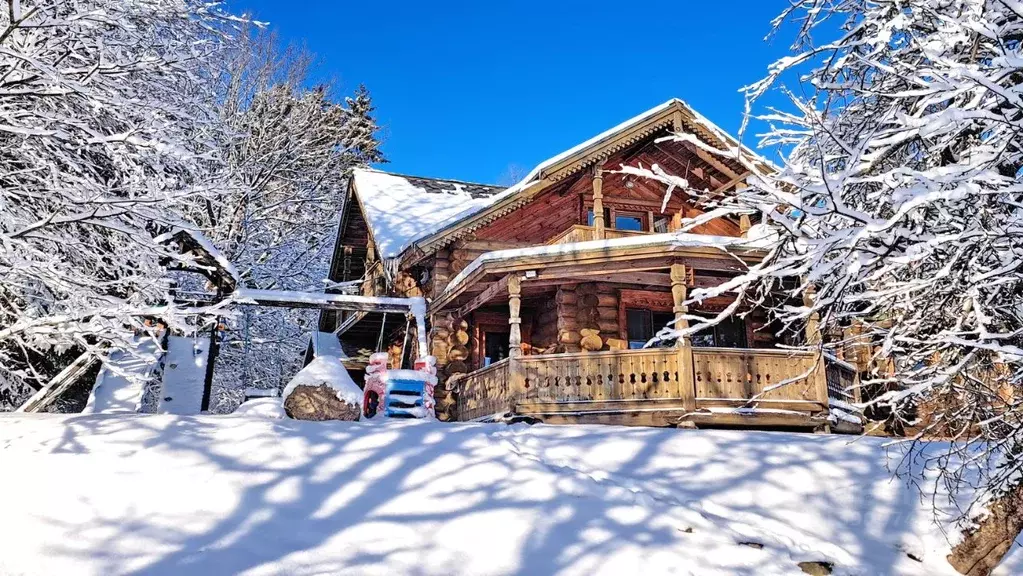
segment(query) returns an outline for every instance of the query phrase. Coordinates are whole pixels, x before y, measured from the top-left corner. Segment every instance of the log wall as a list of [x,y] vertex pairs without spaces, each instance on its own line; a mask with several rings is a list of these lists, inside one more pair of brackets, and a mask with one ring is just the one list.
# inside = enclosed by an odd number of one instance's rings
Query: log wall
[[580,348],[589,351],[608,349],[607,342],[609,338],[618,339],[620,335],[619,314],[619,301],[618,290],[612,286],[604,283],[582,283],[577,286],[575,312],[580,338]]

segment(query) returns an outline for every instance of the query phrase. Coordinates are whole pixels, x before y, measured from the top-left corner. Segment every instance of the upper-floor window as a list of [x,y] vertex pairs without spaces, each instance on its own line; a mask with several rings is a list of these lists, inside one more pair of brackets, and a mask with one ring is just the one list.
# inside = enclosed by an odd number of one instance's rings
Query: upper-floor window
[[653,222],[653,232],[658,233],[665,233],[669,232],[671,218],[666,216],[656,215],[655,214]]
[[[594,226],[594,212],[591,206],[587,211],[587,226]],[[611,221],[610,218],[610,211],[607,207],[604,210],[604,221],[606,226],[610,226]]]
[[644,231],[646,227],[644,226],[645,214],[625,212],[616,212],[614,220],[614,229],[628,231]]
[[[650,231],[647,214],[640,212],[618,211],[613,211],[608,208],[604,208],[604,220],[606,228],[625,231]],[[587,226],[594,226],[594,214],[591,206],[587,211]],[[667,219],[663,223],[664,231],[667,231]],[[655,231],[657,224],[658,220],[655,218]]]

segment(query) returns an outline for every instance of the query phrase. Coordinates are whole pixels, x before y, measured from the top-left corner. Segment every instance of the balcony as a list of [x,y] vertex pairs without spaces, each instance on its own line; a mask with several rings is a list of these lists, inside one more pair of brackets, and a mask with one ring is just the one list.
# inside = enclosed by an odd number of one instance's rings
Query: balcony
[[456,378],[458,420],[481,420],[503,412],[553,423],[603,423],[664,426],[672,424],[820,428],[827,426],[828,388],[823,362],[816,353],[775,349],[696,348],[682,347],[522,356],[506,359],[485,368]]
[[[580,225],[574,225],[549,239],[544,243],[548,245],[583,242],[596,239],[595,234],[595,228],[592,226]],[[641,231],[630,231],[610,229],[605,229],[604,234],[604,239],[612,239],[651,234],[649,232]]]

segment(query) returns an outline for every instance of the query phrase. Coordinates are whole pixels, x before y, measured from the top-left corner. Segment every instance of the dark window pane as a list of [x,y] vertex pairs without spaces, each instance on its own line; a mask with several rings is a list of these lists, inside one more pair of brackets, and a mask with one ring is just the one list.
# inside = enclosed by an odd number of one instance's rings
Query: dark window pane
[[484,338],[485,340],[485,356],[482,365],[487,366],[500,360],[508,357],[509,345],[509,332],[485,332]]
[[714,335],[713,330],[704,330],[704,331],[691,335],[691,342],[694,347],[710,347],[714,346]]
[[[667,327],[674,329],[674,313],[666,312],[652,312],[652,335],[656,335],[661,330]],[[675,342],[674,338],[666,340],[663,340],[655,344],[659,347],[667,347],[674,346]]]
[[716,345],[720,347],[741,348],[745,348],[747,345],[745,326],[743,319],[732,316],[724,320],[714,328]]
[[650,314],[649,310],[637,309],[626,309],[626,319],[627,337],[630,348],[642,348],[645,344],[652,336],[652,328]]
[[[587,226],[594,226],[594,213],[591,207],[590,209],[587,210]],[[610,212],[609,208],[604,208],[604,222],[606,227],[610,225]]]
[[635,231],[640,231],[644,230],[643,221],[643,217],[638,215],[624,214],[616,214],[614,228],[618,230]]

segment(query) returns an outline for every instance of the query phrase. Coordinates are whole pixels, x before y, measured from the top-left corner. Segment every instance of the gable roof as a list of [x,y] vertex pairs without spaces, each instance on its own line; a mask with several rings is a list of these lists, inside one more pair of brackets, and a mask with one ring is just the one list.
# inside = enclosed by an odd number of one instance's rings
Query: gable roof
[[370,169],[355,169],[353,175],[355,196],[361,207],[380,257],[386,259],[397,257],[417,241],[490,205],[503,188],[494,186],[450,180],[402,175]]
[[[497,187],[443,180],[402,176],[371,170],[356,170],[356,182],[361,201],[363,189],[358,186],[359,172],[367,182],[364,186],[375,197],[372,209],[379,213],[376,218],[366,215],[382,258],[426,254],[440,248],[521,207],[549,186],[604,160],[621,150],[659,131],[669,129],[694,136],[689,140],[705,158],[734,166],[740,175],[764,174],[777,170],[776,166],[751,150],[679,99],[672,99],[640,114],[540,163],[515,185],[503,190]],[[448,198],[434,198],[420,206],[429,190],[412,182],[435,182],[442,186],[474,186],[488,190],[461,202]],[[410,217],[419,218],[417,222],[410,222]],[[393,209],[401,212],[388,215]],[[379,235],[386,241],[383,247]],[[401,178],[410,183],[402,185]],[[437,209],[421,207],[429,205]]]

